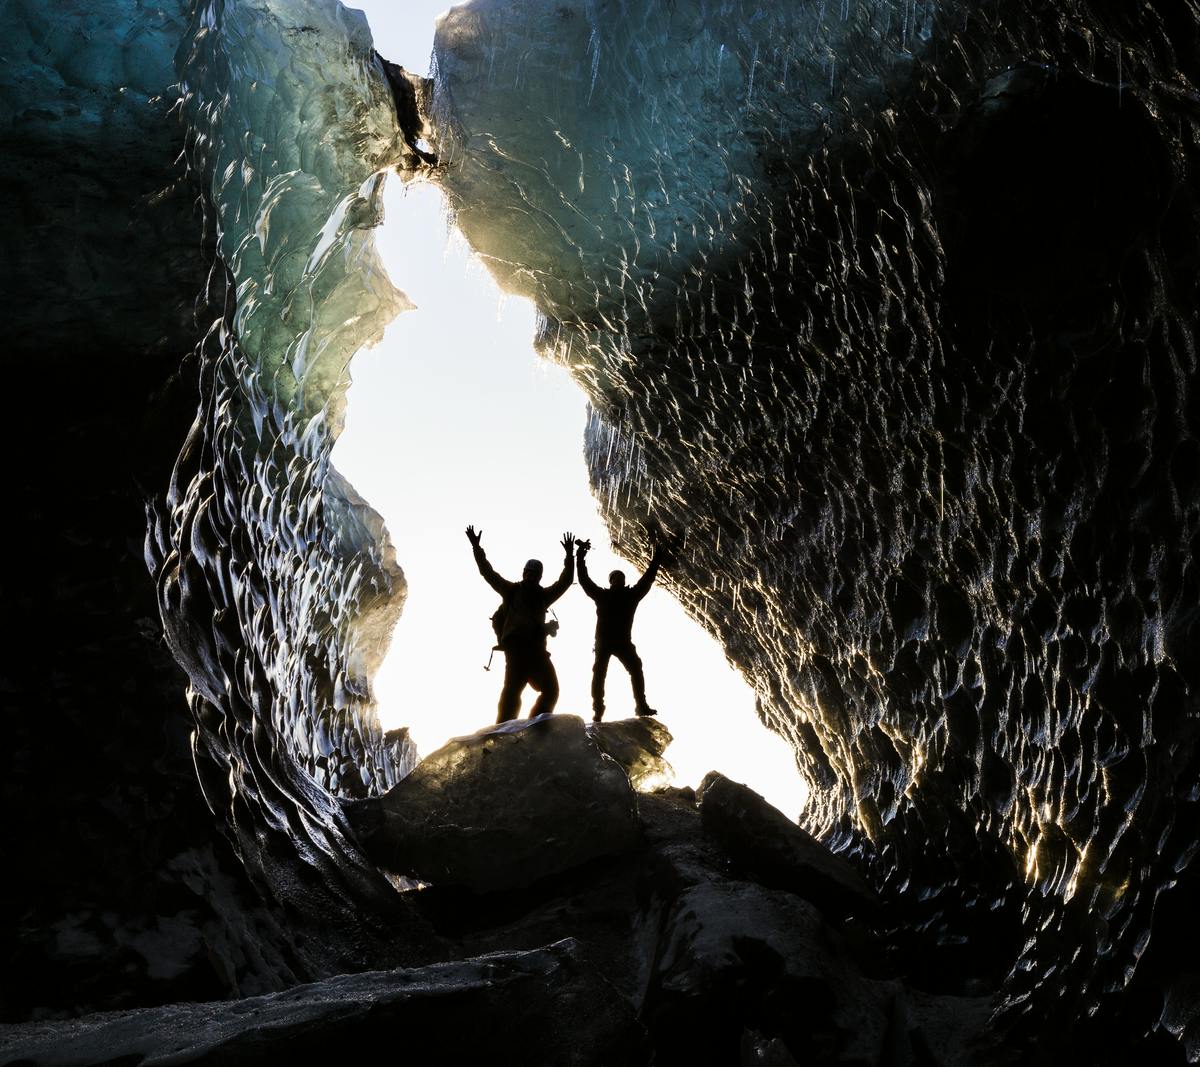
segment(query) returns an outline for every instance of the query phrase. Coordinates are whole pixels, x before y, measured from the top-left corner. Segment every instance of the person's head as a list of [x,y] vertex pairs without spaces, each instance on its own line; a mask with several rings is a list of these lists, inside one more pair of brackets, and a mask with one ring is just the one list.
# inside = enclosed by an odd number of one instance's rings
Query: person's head
[[609,576],[610,587],[615,588],[623,588],[627,582],[624,573],[620,570],[613,570]]
[[536,559],[529,559],[525,565],[523,572],[523,578],[526,582],[535,583],[540,582],[543,572],[543,566],[542,562]]

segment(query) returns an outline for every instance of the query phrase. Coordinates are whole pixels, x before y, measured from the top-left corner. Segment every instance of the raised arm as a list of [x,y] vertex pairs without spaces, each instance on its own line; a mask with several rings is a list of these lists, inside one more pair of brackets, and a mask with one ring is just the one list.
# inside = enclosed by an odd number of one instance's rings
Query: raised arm
[[559,577],[551,586],[547,587],[547,605],[551,604],[563,595],[574,581],[574,558],[572,552],[574,544],[574,538],[572,533],[566,532],[561,542],[564,549],[564,562],[563,569]]
[[586,555],[590,548],[590,541],[579,542],[576,554],[576,562],[579,582],[584,591],[591,599],[595,600],[601,591],[599,586],[591,579],[586,566]]
[[484,579],[495,591],[503,596],[512,588],[513,584],[499,576],[489,562],[481,545],[482,530],[476,532],[473,526],[467,526],[466,534],[471,544],[475,560],[480,573]]
[[639,601],[647,595],[655,580],[666,552],[664,545],[656,542],[649,567],[639,580],[634,584],[633,589],[635,596]]

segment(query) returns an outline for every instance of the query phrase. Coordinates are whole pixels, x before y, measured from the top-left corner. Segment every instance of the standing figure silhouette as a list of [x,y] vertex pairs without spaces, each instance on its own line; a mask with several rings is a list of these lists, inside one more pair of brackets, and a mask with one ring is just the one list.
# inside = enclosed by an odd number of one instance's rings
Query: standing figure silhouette
[[588,575],[585,557],[591,546],[589,541],[577,542],[577,560],[580,585],[596,605],[597,621],[595,636],[595,655],[591,691],[593,707],[593,721],[601,722],[604,712],[604,687],[610,660],[615,657],[629,672],[638,717],[658,714],[646,701],[642,662],[632,642],[632,624],[637,607],[652,586],[666,552],[663,545],[656,540],[649,568],[632,587],[627,587],[624,573],[618,569],[609,573],[609,588],[600,587]]
[[502,598],[502,604],[495,620],[499,647],[505,655],[505,675],[498,706],[497,722],[502,723],[516,718],[519,713],[521,694],[527,684],[540,694],[529,712],[529,718],[553,712],[559,696],[559,682],[545,642],[552,628],[557,631],[557,623],[546,625],[546,611],[570,587],[574,578],[572,550],[574,539],[571,533],[565,533],[562,540],[565,556],[562,573],[552,585],[544,588],[540,583],[544,568],[540,560],[532,559],[525,564],[521,582],[509,581],[499,576],[489,563],[481,546],[482,532],[469,525],[466,530],[480,574]]

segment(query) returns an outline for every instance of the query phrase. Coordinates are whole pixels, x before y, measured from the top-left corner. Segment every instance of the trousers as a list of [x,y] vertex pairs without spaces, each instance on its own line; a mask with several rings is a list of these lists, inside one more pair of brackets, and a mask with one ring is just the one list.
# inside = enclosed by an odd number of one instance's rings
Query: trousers
[[608,645],[596,644],[591,693],[594,712],[598,715],[604,711],[604,688],[610,660],[614,657],[625,667],[629,674],[636,706],[639,711],[646,707],[644,675],[642,662],[633,644],[630,642],[617,645]]
[[539,695],[529,713],[529,718],[553,712],[559,696],[559,681],[548,650],[541,648],[523,649],[505,650],[505,674],[498,706],[497,724],[510,721],[518,717],[522,692],[527,685],[534,689]]

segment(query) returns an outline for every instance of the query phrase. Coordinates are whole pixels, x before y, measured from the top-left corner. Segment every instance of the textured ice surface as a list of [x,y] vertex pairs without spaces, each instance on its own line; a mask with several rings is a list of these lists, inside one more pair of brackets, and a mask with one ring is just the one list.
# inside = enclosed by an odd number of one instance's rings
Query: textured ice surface
[[179,60],[182,104],[193,131],[192,164],[206,176],[221,259],[234,277],[236,308],[232,321],[245,365],[245,387],[309,416],[339,412],[337,385],[344,385],[348,358],[408,304],[390,283],[375,253],[370,230],[382,220],[377,195],[386,169],[401,157],[393,103],[363,15],[334,3],[241,0],[231,4],[198,4]]
[[[1197,13],[1193,4],[473,3],[444,22],[433,116],[461,226],[508,286],[534,295],[547,319],[540,344],[572,369],[594,404],[587,440],[596,487],[615,533],[644,548],[644,525],[689,526],[689,551],[667,578],[758,687],[764,719],[790,740],[812,785],[811,828],[862,856],[928,978],[1005,976],[1009,1019],[1024,1011],[1044,1034],[1089,1020],[1194,1041],[1199,524],[1196,396]],[[347,359],[400,305],[369,250],[378,172],[394,162],[413,166],[360,18],[328,2],[98,5],[85,33],[77,10],[9,3],[1,68],[6,181],[34,158],[78,168],[79,202],[53,205],[58,224],[21,234],[2,227],[8,262],[71,264],[67,283],[13,283],[51,336],[95,303],[95,337],[102,343],[125,325],[132,346],[179,326],[170,289],[122,243],[101,150],[129,155],[171,144],[161,89],[177,76],[190,163],[220,257],[200,311],[200,410],[148,542],[163,619],[189,677],[203,787],[250,871],[302,921],[319,918],[334,966],[361,967],[395,931],[389,889],[347,836],[333,793],[367,795],[389,785],[412,761],[410,748],[373,724],[367,676],[403,594],[377,518],[327,465]],[[46,207],[27,194],[12,198],[26,231]]]
[[[179,291],[193,284],[196,237],[175,212],[156,212],[148,201],[170,201],[172,191],[152,184],[177,152],[177,127],[171,120],[174,49],[186,26],[188,4],[180,0],[147,7],[120,0],[100,0],[85,11],[76,6],[13,1],[0,7],[0,139],[0,175],[6,224],[0,228],[0,269],[6,306],[12,309],[6,324],[18,344],[51,348],[86,334],[92,342],[153,346],[188,322],[188,308],[180,306]],[[151,256],[158,260],[154,272],[143,269]],[[162,167],[140,162],[144,158],[165,161]]]
[[[401,156],[391,99],[362,17],[335,4],[240,3],[198,6],[179,58],[182,104],[189,126],[189,164],[208,184],[209,216],[230,284],[223,316],[205,340],[208,400],[176,476],[170,515],[156,532],[179,551],[161,578],[164,604],[202,591],[188,587],[189,566],[204,576],[203,589],[230,628],[229,648],[253,650],[242,664],[198,664],[192,679],[199,695],[220,707],[226,681],[236,678],[241,698],[274,726],[278,740],[321,784],[354,793],[389,782],[400,769],[382,749],[367,700],[367,678],[403,596],[403,579],[381,537],[381,522],[329,468],[329,450],[338,430],[349,357],[405,305],[376,258],[369,231],[379,220],[377,194],[384,168]],[[175,633],[186,658],[205,659],[187,651],[195,636]]]
[[385,169],[408,158],[388,85],[362,15],[326,1],[196,3],[177,57],[181,113],[187,125],[187,164],[204,185],[205,216],[219,255],[207,296],[213,322],[200,345],[201,409],[179,460],[165,506],[154,515],[147,545],[169,643],[190,678],[200,778],[211,808],[225,821],[248,869],[291,906],[333,922],[365,961],[394,934],[370,923],[391,908],[391,888],[352,846],[331,794],[362,797],[387,788],[412,766],[413,751],[405,736],[382,735],[368,684],[402,603],[405,585],[379,518],[330,467],[329,454],[340,427],[349,358],[406,305],[375,256],[370,231],[380,220],[378,196]]
[[699,274],[750,254],[763,187],[794,151],[810,151],[841,125],[835,105],[845,94],[881,103],[907,82],[916,55],[925,48],[937,3],[890,2],[766,4],[743,2],[628,3],[587,0],[512,0],[456,6],[439,23],[435,57],[440,150],[453,167],[445,187],[453,193],[459,225],[505,287],[536,299],[543,312],[559,321],[597,328],[655,317],[673,318],[675,305],[700,286]]
[[690,553],[667,579],[754,681],[765,720],[790,740],[814,791],[804,817],[830,840],[861,850],[904,919],[931,932],[938,952],[1009,972],[1010,1007],[1082,1015],[1134,980],[1152,987],[1184,958],[1173,933],[1151,940],[1152,916],[1178,915],[1195,852],[1196,580],[1195,240],[1195,9],[1113,11],[1103,2],[976,4],[524,3],[478,0],[455,9],[438,29],[435,113],[460,227],[506,285],[532,296],[545,316],[542,350],[570,367],[594,404],[587,440],[594,484],[620,542],[634,545],[648,523],[689,528]]
[[187,4],[101,0],[87,4],[0,4],[0,301],[3,305],[6,433],[15,450],[3,535],[6,647],[0,679],[4,693],[7,910],[3,952],[11,964],[0,982],[0,1014],[5,1018],[270,990],[296,977],[285,934],[232,863],[196,788],[183,680],[162,644],[151,583],[142,560],[143,494],[162,491],[197,404],[187,355],[196,339],[194,307],[208,272],[193,187],[175,162],[182,148],[182,126],[173,113],[174,53],[187,25]]

